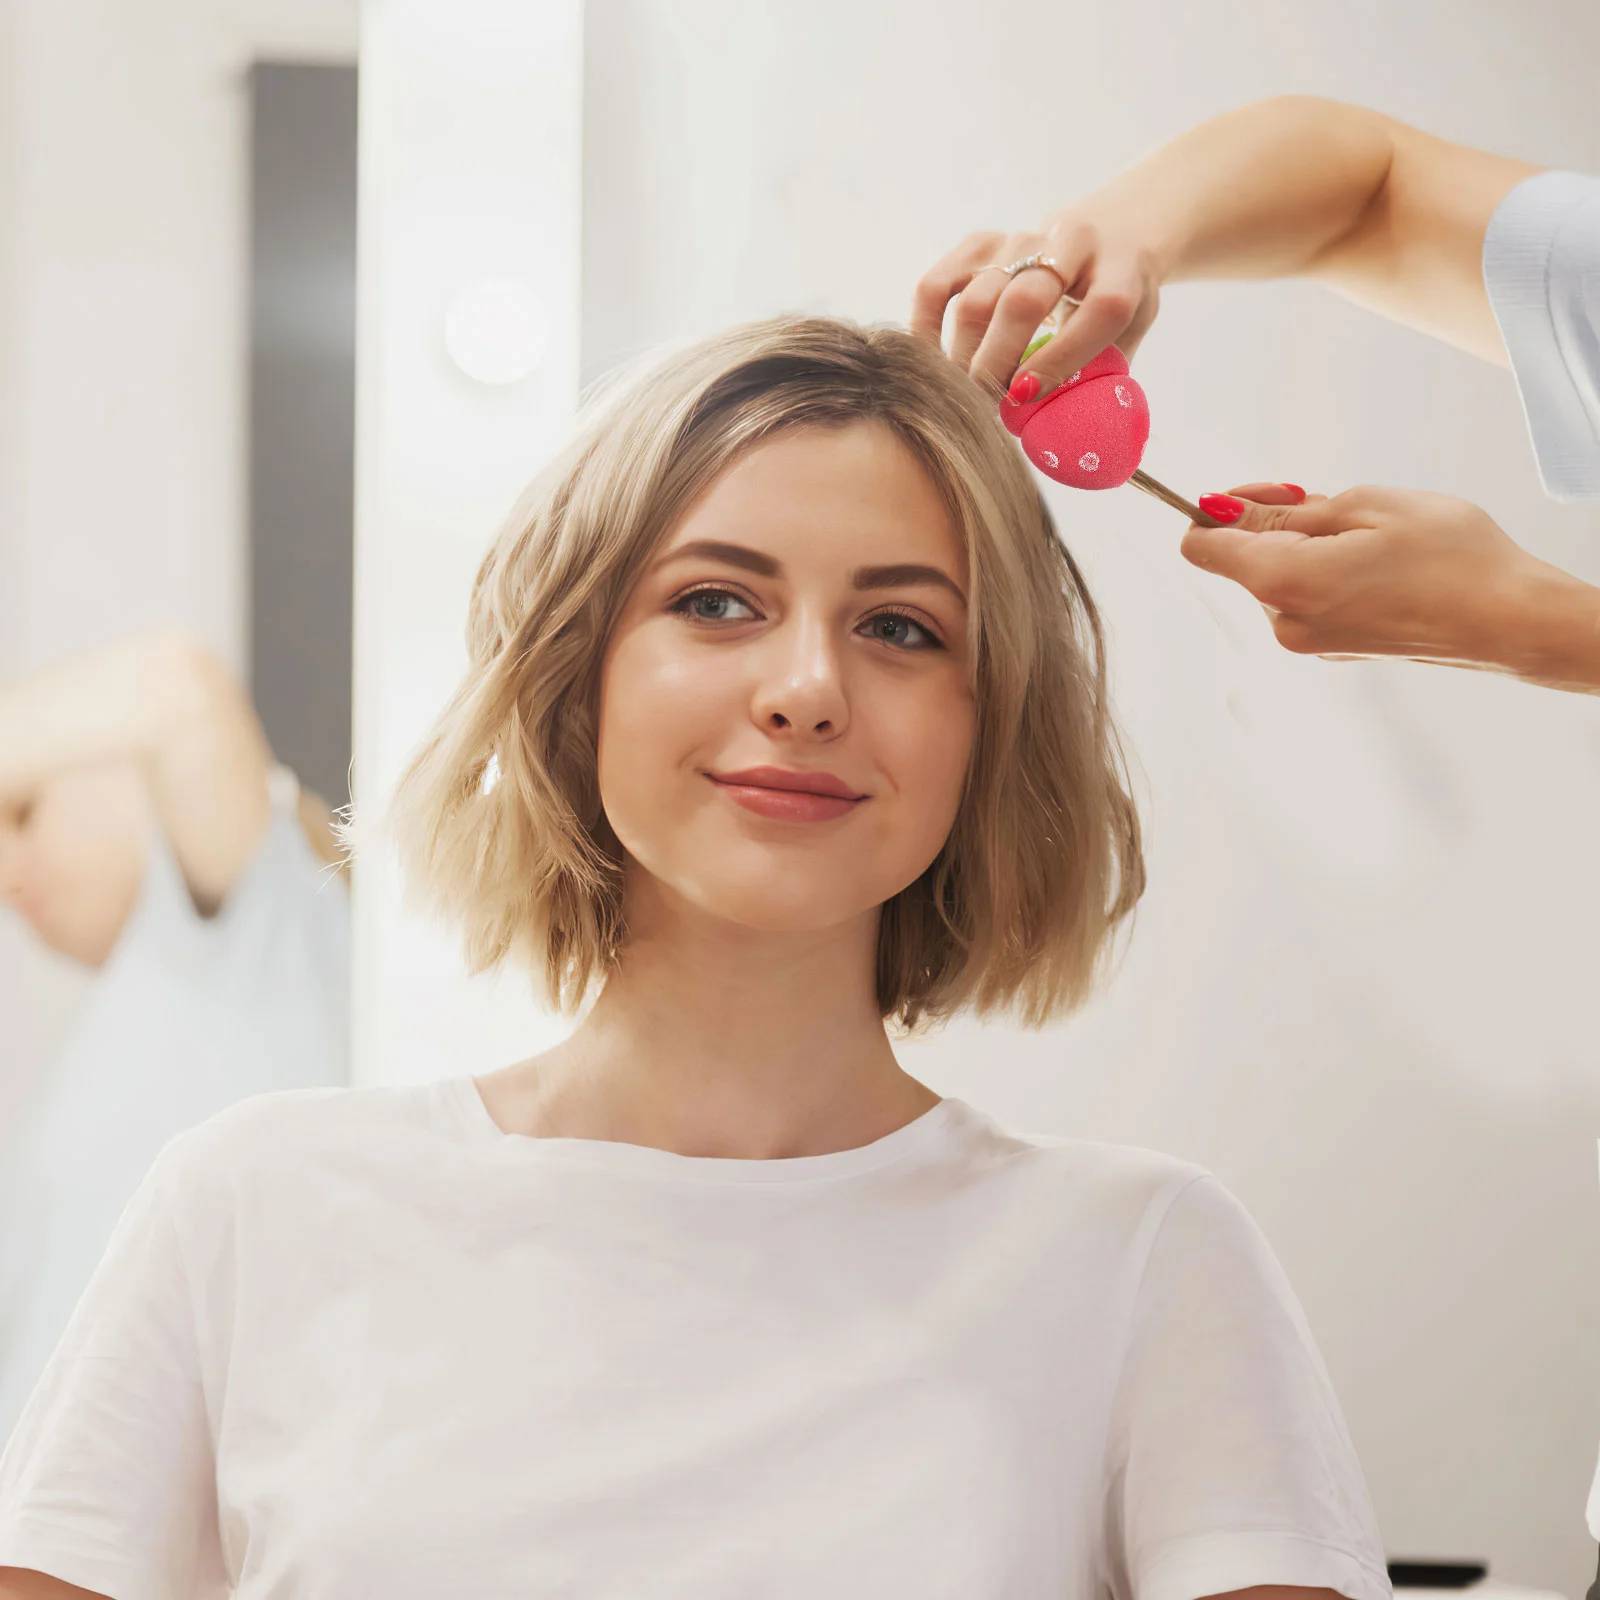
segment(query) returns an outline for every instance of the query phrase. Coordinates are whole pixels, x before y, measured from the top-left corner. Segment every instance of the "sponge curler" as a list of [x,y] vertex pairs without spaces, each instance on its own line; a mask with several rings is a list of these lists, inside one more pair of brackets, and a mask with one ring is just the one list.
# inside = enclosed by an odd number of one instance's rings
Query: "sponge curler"
[[1050,479],[1080,489],[1107,489],[1126,484],[1140,465],[1150,432],[1150,412],[1143,389],[1129,374],[1126,358],[1112,345],[1040,400],[1018,405],[1004,399],[1000,410],[1006,428],[1019,438],[1029,460]]
[[1055,481],[1078,489],[1111,489],[1128,482],[1184,514],[1191,521],[1206,526],[1219,525],[1196,506],[1140,468],[1150,431],[1150,412],[1144,389],[1131,377],[1124,353],[1112,344],[1044,397],[1024,404],[1013,403],[1008,396],[1001,401],[1000,414],[1006,428],[1019,439],[1027,457],[1040,472]]

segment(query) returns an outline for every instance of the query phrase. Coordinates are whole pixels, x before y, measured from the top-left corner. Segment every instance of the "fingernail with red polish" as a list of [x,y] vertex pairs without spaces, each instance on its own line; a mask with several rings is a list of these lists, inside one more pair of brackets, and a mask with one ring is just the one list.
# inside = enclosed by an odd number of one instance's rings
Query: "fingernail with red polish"
[[1303,488],[1295,484],[1285,482],[1282,487],[1295,495],[1298,501],[1304,501],[1306,492]]
[[1029,372],[1017,375],[1007,392],[1012,403],[1020,405],[1030,402],[1038,393],[1040,386],[1040,380],[1036,373]]
[[1232,496],[1217,494],[1208,494],[1200,497],[1198,502],[1199,508],[1216,521],[1220,523],[1229,524],[1237,520],[1244,510],[1244,503]]

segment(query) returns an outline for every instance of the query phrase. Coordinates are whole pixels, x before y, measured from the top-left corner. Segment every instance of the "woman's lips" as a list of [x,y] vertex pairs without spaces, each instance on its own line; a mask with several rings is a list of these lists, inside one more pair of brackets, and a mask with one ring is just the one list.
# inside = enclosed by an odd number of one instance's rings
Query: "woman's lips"
[[803,822],[830,820],[844,816],[868,797],[855,793],[831,774],[792,772],[781,769],[762,768],[724,774],[706,773],[707,777],[736,803],[755,813],[772,819]]

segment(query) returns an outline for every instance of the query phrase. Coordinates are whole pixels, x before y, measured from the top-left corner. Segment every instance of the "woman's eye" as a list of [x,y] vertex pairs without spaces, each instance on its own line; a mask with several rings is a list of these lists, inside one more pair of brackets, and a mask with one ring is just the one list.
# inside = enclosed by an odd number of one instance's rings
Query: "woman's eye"
[[754,619],[756,614],[752,607],[737,594],[727,590],[708,589],[694,591],[675,602],[672,609],[694,621],[711,623]]
[[899,613],[880,613],[868,619],[863,626],[872,638],[905,650],[939,649],[944,647],[930,630],[909,616]]

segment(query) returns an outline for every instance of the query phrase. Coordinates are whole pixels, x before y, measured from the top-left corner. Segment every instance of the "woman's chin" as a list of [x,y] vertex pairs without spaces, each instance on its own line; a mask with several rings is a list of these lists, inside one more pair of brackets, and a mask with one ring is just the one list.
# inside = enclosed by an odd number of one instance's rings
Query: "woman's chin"
[[813,893],[785,895],[750,891],[742,888],[738,892],[708,895],[701,900],[702,908],[723,921],[752,932],[771,935],[812,935],[853,924],[877,910],[877,901],[863,904],[858,893],[848,897]]
[[[645,864],[631,851],[633,876],[628,892],[630,925],[653,936],[668,932],[681,917],[691,924],[701,917],[765,935],[814,935],[859,924],[863,918],[875,916],[882,904],[904,887],[898,875],[882,871],[882,862],[775,859],[767,852],[723,848],[708,860],[658,859]],[[906,883],[916,880],[907,863]]]
[[883,898],[874,893],[874,884],[861,882],[859,874],[838,874],[813,871],[764,874],[705,873],[695,875],[692,882],[678,882],[675,896],[699,913],[739,929],[766,935],[814,935],[844,928],[876,914]]

